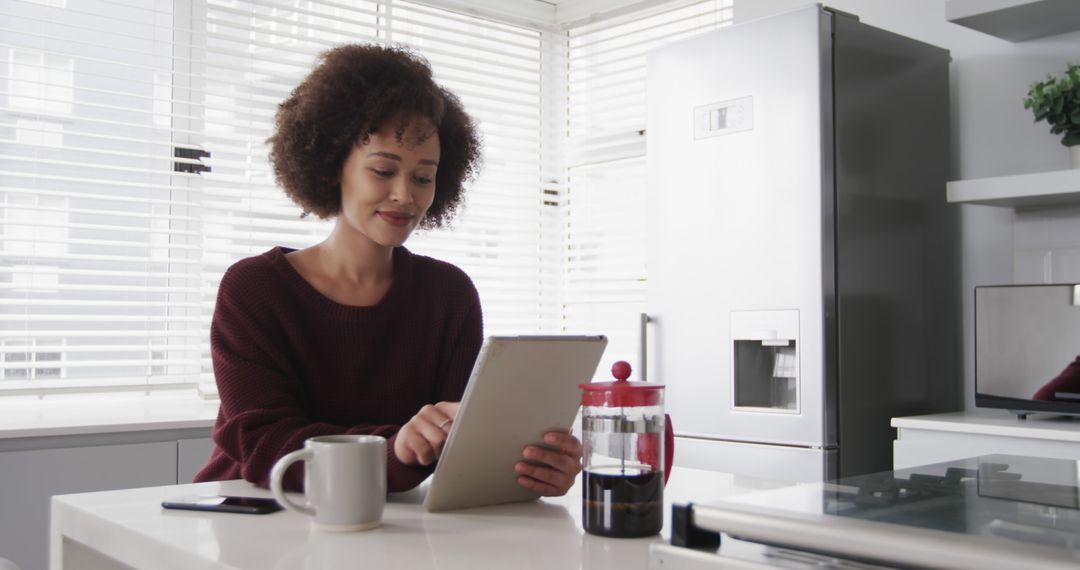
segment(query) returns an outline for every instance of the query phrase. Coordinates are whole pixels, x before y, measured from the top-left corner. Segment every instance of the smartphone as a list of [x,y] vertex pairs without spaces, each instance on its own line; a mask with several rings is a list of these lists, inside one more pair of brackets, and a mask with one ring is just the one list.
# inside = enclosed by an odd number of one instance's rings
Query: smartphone
[[246,497],[235,496],[184,496],[162,501],[162,508],[249,514],[269,514],[283,509],[273,498]]

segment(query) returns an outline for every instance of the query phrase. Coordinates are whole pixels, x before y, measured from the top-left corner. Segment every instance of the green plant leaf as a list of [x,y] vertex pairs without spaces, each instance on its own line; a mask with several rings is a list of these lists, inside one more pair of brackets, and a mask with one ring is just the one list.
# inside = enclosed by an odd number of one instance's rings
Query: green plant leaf
[[[1049,125],[1051,134],[1065,134],[1065,139],[1072,140],[1080,136],[1080,65],[1069,63],[1065,72],[1059,76],[1048,75],[1046,81],[1037,81],[1031,85],[1023,102],[1025,109],[1030,109],[1033,114],[1035,122],[1046,121]],[[1072,145],[1062,142],[1068,146]]]

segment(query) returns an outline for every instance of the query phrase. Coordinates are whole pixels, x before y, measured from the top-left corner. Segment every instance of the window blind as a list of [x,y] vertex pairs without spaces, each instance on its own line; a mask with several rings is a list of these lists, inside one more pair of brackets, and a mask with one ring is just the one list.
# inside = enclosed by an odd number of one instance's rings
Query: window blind
[[304,247],[323,239],[332,223],[303,218],[272,181],[265,143],[277,105],[312,67],[318,53],[344,42],[368,41],[410,44],[431,61],[437,80],[455,91],[478,122],[485,141],[485,166],[451,229],[414,234],[409,248],[457,264],[472,276],[482,296],[487,334],[569,331],[608,334],[612,341],[604,361],[636,358],[637,316],[644,308],[644,52],[659,43],[730,23],[731,0],[672,2],[555,31],[508,24],[418,1],[390,0],[0,0],[0,351],[0,390],[31,392],[212,384],[207,333],[221,274],[234,261],[278,245]]
[[[538,331],[546,292],[537,276],[544,269],[540,254],[539,132],[540,32],[410,2],[293,2],[208,0],[206,15],[206,70],[197,76],[205,77],[205,147],[211,172],[204,173],[203,256],[203,331],[208,330],[220,275],[235,260],[262,252],[277,244],[300,248],[321,240],[333,223],[298,218],[299,211],[275,185],[265,155],[277,105],[310,70],[318,53],[342,43],[361,41],[388,42],[411,46],[430,61],[436,80],[457,94],[479,125],[485,144],[483,174],[468,187],[464,206],[450,229],[416,232],[406,245],[413,251],[455,263],[470,275],[480,292],[488,335]],[[213,380],[208,345],[203,346],[204,381]]]
[[198,196],[190,181],[194,175],[176,166],[198,162],[173,156],[178,144],[170,127],[174,53],[173,4],[164,0],[81,0],[30,2],[0,0],[0,389],[81,388],[186,381],[199,372],[198,245],[191,228]]
[[[670,3],[573,26],[566,30],[567,53],[566,203],[562,237],[566,246],[563,258],[563,315],[566,330],[607,330],[610,338],[604,361],[626,360],[636,367],[639,361],[639,315],[645,312],[647,290],[645,184],[646,52],[669,42],[733,23],[733,0],[692,1]],[[608,380],[606,369],[597,372]]]
[[412,46],[430,61],[438,81],[456,92],[479,124],[485,143],[485,169],[470,189],[452,229],[418,233],[407,244],[414,251],[455,262],[474,278],[485,308],[485,329],[490,334],[532,332],[558,325],[554,295],[557,253],[542,244],[546,233],[556,233],[554,218],[542,209],[539,87],[543,33],[418,3],[390,0],[362,2],[245,0],[77,0],[38,2],[0,0],[0,72],[0,338],[0,389],[44,393],[50,390],[188,385],[212,382],[207,335],[220,276],[232,262],[276,246],[303,247],[321,240],[333,223],[304,218],[275,185],[266,158],[275,108],[312,67],[318,53],[344,42],[394,42]]
[[541,88],[545,45],[542,32],[458,14],[412,2],[394,2],[390,16],[391,40],[416,46],[430,60],[438,81],[457,94],[480,126],[484,138],[482,174],[466,195],[465,207],[449,231],[422,232],[410,240],[413,250],[458,264],[474,280],[481,296],[486,334],[527,334],[556,329],[559,306],[555,303],[558,256],[543,243],[557,232],[553,212],[545,205],[541,188]]

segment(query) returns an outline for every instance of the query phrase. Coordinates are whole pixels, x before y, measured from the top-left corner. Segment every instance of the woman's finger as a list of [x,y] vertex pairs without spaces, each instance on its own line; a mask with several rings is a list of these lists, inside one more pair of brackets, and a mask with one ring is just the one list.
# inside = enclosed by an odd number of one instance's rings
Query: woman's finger
[[553,431],[545,434],[543,439],[545,443],[557,448],[568,456],[580,459],[582,455],[582,444],[577,438],[570,434],[565,432],[557,432]]
[[515,464],[519,485],[545,496],[557,496],[565,494],[572,484],[573,478],[568,479],[563,473],[548,467],[521,462]]
[[434,407],[441,412],[447,417],[451,419],[455,418],[460,406],[460,402],[450,402],[442,401],[435,404]]
[[418,417],[414,423],[417,434],[423,440],[427,454],[422,457],[426,460],[421,464],[429,465],[439,458],[448,433],[431,419],[423,417]]
[[570,477],[576,476],[580,471],[580,461],[576,458],[570,456],[565,453],[536,446],[528,446],[523,451],[523,457],[527,460],[545,465],[553,469],[566,474]]
[[[448,431],[447,427],[451,418],[437,405],[426,405],[399,430],[395,444],[395,452],[403,463],[410,464],[430,465],[438,459],[445,443]],[[448,410],[453,412],[453,407]]]
[[435,461],[436,457],[436,453],[429,441],[420,436],[416,436],[409,441],[409,447],[415,455],[419,464],[424,466],[429,465]]
[[444,436],[449,430],[457,411],[457,403],[444,402],[440,402],[434,405],[425,406],[421,411],[420,415],[438,429],[443,432]]

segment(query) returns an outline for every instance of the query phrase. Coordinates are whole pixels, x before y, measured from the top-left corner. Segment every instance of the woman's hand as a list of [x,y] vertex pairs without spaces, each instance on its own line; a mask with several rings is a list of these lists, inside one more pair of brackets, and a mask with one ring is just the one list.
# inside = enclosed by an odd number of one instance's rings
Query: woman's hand
[[551,447],[528,446],[523,451],[524,460],[515,464],[515,470],[518,475],[518,484],[543,496],[562,496],[569,490],[581,469],[582,446],[579,440],[566,432],[548,432],[544,437],[544,443]]
[[453,420],[459,408],[459,402],[439,402],[433,405],[426,405],[399,430],[394,440],[394,452],[400,462],[407,465],[429,465],[435,462],[440,456]]

